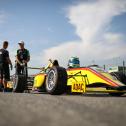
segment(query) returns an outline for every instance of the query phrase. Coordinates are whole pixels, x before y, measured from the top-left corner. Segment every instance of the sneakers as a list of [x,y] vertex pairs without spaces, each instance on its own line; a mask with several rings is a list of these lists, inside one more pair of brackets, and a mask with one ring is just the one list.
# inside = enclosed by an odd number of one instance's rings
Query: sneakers
[[4,87],[3,92],[8,92],[7,88],[5,88]]

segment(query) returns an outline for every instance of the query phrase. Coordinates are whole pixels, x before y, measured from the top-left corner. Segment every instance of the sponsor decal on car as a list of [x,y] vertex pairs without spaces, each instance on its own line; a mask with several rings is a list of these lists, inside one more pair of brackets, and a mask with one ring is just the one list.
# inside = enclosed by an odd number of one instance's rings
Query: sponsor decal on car
[[80,82],[72,84],[72,92],[75,92],[82,93],[86,91],[86,87],[84,83],[85,82]]

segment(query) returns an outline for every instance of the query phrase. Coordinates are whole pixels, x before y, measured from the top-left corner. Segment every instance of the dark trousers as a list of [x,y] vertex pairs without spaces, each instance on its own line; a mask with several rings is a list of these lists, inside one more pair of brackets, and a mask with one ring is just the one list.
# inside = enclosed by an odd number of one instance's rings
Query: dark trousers
[[10,74],[9,65],[8,64],[4,64],[2,69],[0,69],[0,78],[1,80],[5,79],[7,81],[11,80],[10,79]]
[[27,78],[28,76],[27,64],[26,64],[23,66],[21,66],[21,65],[17,63],[16,66],[16,74],[19,75],[26,75]]

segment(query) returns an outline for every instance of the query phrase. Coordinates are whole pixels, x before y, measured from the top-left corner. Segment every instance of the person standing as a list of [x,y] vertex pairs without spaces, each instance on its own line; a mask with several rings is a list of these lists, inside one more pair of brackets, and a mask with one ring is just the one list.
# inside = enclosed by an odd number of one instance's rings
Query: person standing
[[10,66],[12,71],[13,65],[12,67],[12,63],[9,56],[9,52],[7,50],[9,44],[8,41],[4,41],[3,43],[3,47],[4,48],[0,49],[0,83],[3,85],[5,93],[7,90],[7,81],[10,81],[10,73],[9,64]]
[[[24,41],[21,41],[17,44],[19,44],[19,48],[21,48],[17,50],[16,59],[16,74],[19,74],[17,75],[22,74],[26,74],[26,76],[28,76],[27,65],[27,64],[30,60],[30,55],[29,50],[27,50],[24,46]],[[24,73],[25,72],[27,73]]]

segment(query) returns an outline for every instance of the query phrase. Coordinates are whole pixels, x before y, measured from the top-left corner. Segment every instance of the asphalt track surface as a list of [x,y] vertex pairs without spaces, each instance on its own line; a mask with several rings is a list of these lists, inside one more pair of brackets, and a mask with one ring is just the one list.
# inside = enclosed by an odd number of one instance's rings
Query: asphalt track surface
[[111,97],[106,94],[95,94],[75,95],[66,95],[54,96],[46,94],[41,94],[19,93],[0,93],[0,126],[126,126],[126,96],[120,97]]

